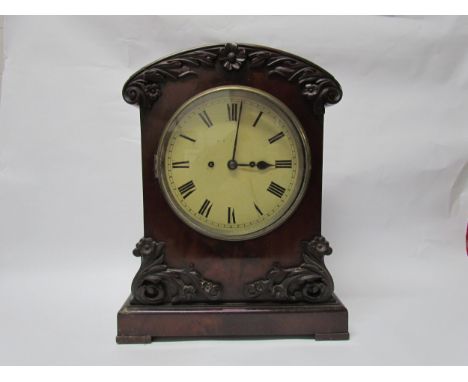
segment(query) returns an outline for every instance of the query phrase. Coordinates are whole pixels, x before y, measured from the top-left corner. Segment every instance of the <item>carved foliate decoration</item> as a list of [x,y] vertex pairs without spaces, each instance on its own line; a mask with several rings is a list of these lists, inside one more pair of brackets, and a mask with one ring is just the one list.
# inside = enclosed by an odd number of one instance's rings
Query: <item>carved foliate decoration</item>
[[311,63],[304,62],[285,53],[279,53],[268,50],[256,50],[248,54],[253,68],[264,66],[268,69],[269,76],[276,75],[286,79],[299,85],[303,96],[312,103],[313,110],[314,114],[323,114],[325,110],[324,108],[326,104],[336,104],[342,99],[342,91],[340,86],[333,76],[319,67]]
[[132,303],[137,304],[151,305],[167,303],[171,304],[212,300],[217,300],[221,297],[222,291],[222,286],[215,282],[203,278],[201,274],[195,270],[192,265],[188,268],[172,268],[165,264],[165,243],[156,241],[151,238],[143,238],[139,242],[133,252],[134,256],[141,257],[141,265],[132,283],[131,289],[133,298]]
[[300,265],[296,267],[284,268],[275,263],[264,279],[260,279],[249,283],[245,285],[244,290],[245,296],[251,299],[258,299],[275,301],[294,302],[308,302],[312,303],[323,302],[330,300],[332,296],[334,288],[333,280],[324,263],[324,256],[332,254],[332,249],[324,237],[318,236],[309,242],[305,241],[301,243],[302,249],[302,255],[304,262]]
[[236,46],[238,44],[227,43],[224,47],[220,49],[219,54],[219,60],[223,67],[225,69],[229,71],[235,70],[239,70],[246,59],[246,52],[244,48]]
[[169,59],[157,62],[150,65],[136,74],[124,85],[123,94],[125,101],[131,104],[139,103],[141,107],[151,107],[156,100],[161,96],[164,83],[169,80],[174,81],[190,76],[196,76],[197,74],[193,69],[202,66],[213,67],[218,56],[218,53],[208,50],[196,50],[185,54],[181,54]]
[[231,43],[224,44],[182,53],[154,63],[134,74],[124,86],[123,95],[125,101],[131,104],[138,104],[144,108],[151,108],[162,94],[164,85],[168,81],[177,81],[189,76],[198,76],[197,68],[205,67],[214,69],[216,65],[220,65],[226,72],[232,72],[244,70],[266,70],[269,76],[279,76],[292,83],[297,84],[300,92],[311,104],[313,112],[318,115],[323,114],[325,105],[338,103],[342,96],[342,91],[340,86],[333,76],[318,66],[287,53],[266,48],[247,45],[239,45]]

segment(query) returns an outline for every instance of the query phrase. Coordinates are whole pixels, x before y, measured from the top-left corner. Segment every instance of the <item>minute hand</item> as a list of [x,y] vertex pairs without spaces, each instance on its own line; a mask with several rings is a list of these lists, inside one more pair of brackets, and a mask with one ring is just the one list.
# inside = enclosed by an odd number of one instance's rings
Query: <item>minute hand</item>
[[236,153],[238,137],[240,123],[242,111],[243,104],[241,100],[238,117],[237,124],[236,133],[233,150],[232,159],[234,162]]

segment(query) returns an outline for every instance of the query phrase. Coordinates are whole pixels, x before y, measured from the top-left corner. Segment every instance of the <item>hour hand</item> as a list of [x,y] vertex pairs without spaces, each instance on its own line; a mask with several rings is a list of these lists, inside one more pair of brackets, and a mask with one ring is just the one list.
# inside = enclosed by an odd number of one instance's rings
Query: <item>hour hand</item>
[[237,166],[242,167],[249,167],[253,168],[256,167],[261,170],[274,166],[274,165],[268,163],[264,161],[254,162],[255,161],[251,161],[248,163],[237,163]]
[[248,163],[237,163],[237,166],[242,167],[249,167],[254,168],[256,165],[254,161],[252,161]]
[[258,169],[263,170],[261,169],[266,169],[270,167],[275,166],[271,164],[264,161],[258,161],[256,165]]

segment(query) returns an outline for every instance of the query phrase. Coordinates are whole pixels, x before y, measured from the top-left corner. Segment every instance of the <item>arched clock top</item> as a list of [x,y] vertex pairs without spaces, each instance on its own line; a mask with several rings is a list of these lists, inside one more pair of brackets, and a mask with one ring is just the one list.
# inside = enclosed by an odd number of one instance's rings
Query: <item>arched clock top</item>
[[313,113],[321,116],[325,110],[325,106],[338,103],[342,97],[342,89],[337,80],[329,73],[317,65],[304,59],[286,52],[266,47],[244,44],[227,43],[223,45],[216,45],[185,51],[154,62],[138,71],[130,77],[123,87],[123,97],[128,104],[138,104],[143,108],[151,108],[163,93],[165,83],[169,81],[176,81],[198,76],[198,71],[202,68],[215,70],[218,66],[228,73],[261,70],[265,71],[269,77],[276,76],[297,85],[298,90],[311,105]]

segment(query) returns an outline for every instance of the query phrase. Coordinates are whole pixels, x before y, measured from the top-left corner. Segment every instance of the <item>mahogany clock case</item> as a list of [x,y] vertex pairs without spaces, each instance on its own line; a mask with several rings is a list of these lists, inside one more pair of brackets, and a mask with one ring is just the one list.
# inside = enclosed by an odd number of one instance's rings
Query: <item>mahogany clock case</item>
[[[118,343],[148,342],[151,338],[169,336],[301,335],[342,339],[348,337],[347,310],[333,294],[333,281],[322,259],[331,253],[330,245],[321,235],[323,127],[325,105],[337,103],[342,97],[341,86],[331,74],[307,60],[279,50],[246,44],[226,44],[203,47],[176,54],[150,64],[134,74],[124,85],[123,94],[125,100],[140,107],[143,187],[144,237],[137,245],[134,254],[141,257],[142,264],[132,283],[132,294],[118,315]],[[291,217],[280,226],[266,235],[246,241],[223,241],[204,236],[182,223],[165,200],[155,174],[155,154],[164,128],[177,109],[190,98],[204,91],[224,85],[240,85],[262,90],[279,99],[293,112],[304,128],[311,155],[311,170],[309,182],[301,203]],[[261,331],[256,315],[268,318]],[[199,324],[193,324],[194,313]]]

